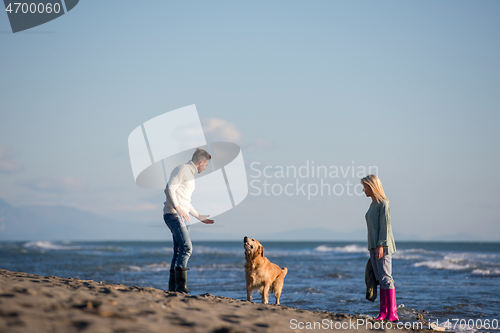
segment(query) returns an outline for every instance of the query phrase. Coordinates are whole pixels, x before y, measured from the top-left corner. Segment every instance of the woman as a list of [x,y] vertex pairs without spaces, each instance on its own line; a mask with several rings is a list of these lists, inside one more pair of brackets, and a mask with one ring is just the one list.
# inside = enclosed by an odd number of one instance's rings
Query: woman
[[361,183],[364,188],[365,195],[372,198],[372,202],[365,216],[368,232],[368,248],[370,252],[370,259],[376,279],[378,280],[380,287],[380,312],[376,320],[383,320],[396,321],[398,320],[396,299],[394,281],[392,277],[392,255],[396,250],[395,244],[391,227],[390,218],[389,200],[386,197],[381,182],[377,176],[373,175],[369,175],[361,179]]

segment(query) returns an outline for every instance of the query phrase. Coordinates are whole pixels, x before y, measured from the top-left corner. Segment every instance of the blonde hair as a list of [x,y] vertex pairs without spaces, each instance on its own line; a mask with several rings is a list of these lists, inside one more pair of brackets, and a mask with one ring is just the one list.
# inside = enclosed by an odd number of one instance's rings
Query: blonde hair
[[385,200],[389,203],[389,201],[385,195],[380,179],[375,175],[371,174],[361,179],[361,183],[366,185],[370,187],[374,195],[377,202],[379,203]]

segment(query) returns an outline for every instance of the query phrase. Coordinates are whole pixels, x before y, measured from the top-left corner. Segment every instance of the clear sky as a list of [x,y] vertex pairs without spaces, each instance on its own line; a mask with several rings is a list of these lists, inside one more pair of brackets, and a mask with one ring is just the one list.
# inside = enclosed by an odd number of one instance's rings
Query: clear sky
[[[0,17],[0,197],[13,205],[66,205],[120,220],[138,222],[146,228],[162,224],[163,192],[139,188],[134,183],[128,154],[127,139],[131,131],[143,122],[171,110],[195,103],[209,136],[241,144],[250,182],[257,179],[263,191],[264,176],[255,177],[264,167],[317,165],[344,167],[376,166],[391,206],[394,234],[403,238],[435,239],[457,234],[462,239],[500,240],[500,130],[500,2],[494,1],[104,1],[82,0],[72,11],[55,20],[13,35],[5,11]],[[355,195],[272,195],[258,194],[254,186],[246,200],[234,209],[215,218],[220,228],[202,229],[208,233],[225,233],[239,236],[280,232],[306,228],[323,228],[342,233],[365,229],[364,215],[371,199]],[[359,176],[323,179],[330,184],[359,183]],[[297,178],[267,179],[270,184],[295,184]],[[298,179],[305,184],[320,184],[321,178]],[[158,229],[150,228],[153,239]]]

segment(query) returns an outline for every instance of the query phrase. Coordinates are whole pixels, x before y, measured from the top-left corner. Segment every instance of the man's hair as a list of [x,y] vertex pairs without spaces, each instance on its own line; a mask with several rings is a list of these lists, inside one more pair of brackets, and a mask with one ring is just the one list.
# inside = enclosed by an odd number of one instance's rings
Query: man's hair
[[210,160],[211,159],[211,155],[206,151],[200,148],[197,148],[192,157],[192,162],[196,164],[197,163],[200,161]]

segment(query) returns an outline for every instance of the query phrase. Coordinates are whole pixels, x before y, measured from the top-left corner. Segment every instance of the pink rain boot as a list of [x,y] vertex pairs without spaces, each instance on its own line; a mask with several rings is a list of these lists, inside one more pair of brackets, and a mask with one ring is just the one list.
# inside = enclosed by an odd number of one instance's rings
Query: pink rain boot
[[386,289],[380,289],[380,296],[379,294],[380,300],[380,312],[378,316],[378,317],[375,318],[375,320],[385,320],[388,312],[388,290]]
[[388,289],[386,291],[388,314],[386,319],[392,322],[394,321],[398,321],[399,319],[397,312],[397,307],[395,289]]

